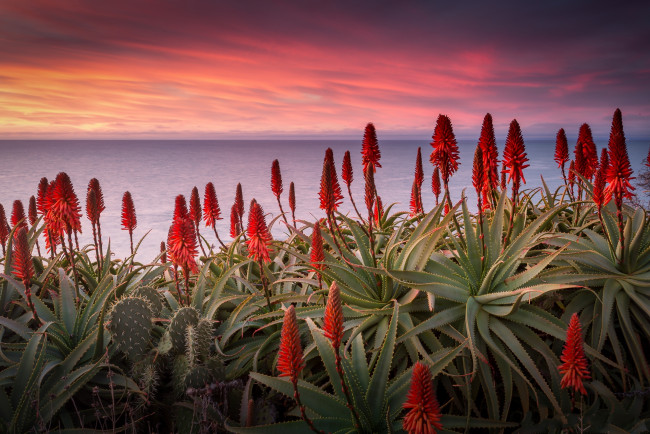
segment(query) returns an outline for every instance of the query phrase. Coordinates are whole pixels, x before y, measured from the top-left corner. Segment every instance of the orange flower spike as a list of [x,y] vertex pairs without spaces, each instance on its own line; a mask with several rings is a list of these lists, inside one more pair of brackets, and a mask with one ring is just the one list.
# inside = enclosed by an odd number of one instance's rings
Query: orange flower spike
[[342,178],[349,188],[353,180],[353,168],[351,162],[351,157],[350,152],[351,151],[347,150],[344,155],[341,174]]
[[434,195],[436,198],[436,205],[438,205],[439,197],[441,193],[441,189],[440,176],[439,169],[437,166],[434,170],[432,177],[432,191]]
[[44,215],[46,211],[45,206],[46,208],[46,201],[47,191],[49,183],[46,177],[42,177],[39,183],[36,201],[37,203],[37,209],[39,214]]
[[558,131],[556,138],[556,142],[554,160],[558,164],[558,168],[564,169],[565,164],[569,161],[568,143],[565,131],[562,127]]
[[364,171],[365,179],[365,201],[366,207],[369,212],[370,213],[373,208],[375,202],[376,196],[376,189],[374,181],[374,171]]
[[403,408],[409,410],[404,419],[403,428],[410,434],[433,434],[442,429],[440,408],[433,389],[433,384],[430,370],[427,366],[418,361],[413,368],[410,388],[405,402]]
[[324,334],[331,342],[334,348],[339,348],[342,342],[344,327],[344,320],[341,300],[340,295],[340,290],[336,282],[333,282],[330,287],[328,297],[324,318],[323,330]]
[[381,157],[381,153],[378,145],[378,141],[375,127],[373,123],[368,123],[365,128],[362,146],[362,161],[364,173],[370,166],[374,172],[377,167],[382,167],[379,161]]
[[478,143],[481,148],[483,159],[483,163],[485,183],[484,185],[485,195],[489,192],[498,188],[499,181],[498,168],[498,152],[493,125],[492,117],[490,113],[487,113],[484,118]]
[[575,154],[575,168],[576,172],[590,180],[593,176],[598,165],[598,156],[595,143],[594,143],[590,127],[587,123],[581,125],[578,138],[574,152]]
[[23,204],[20,200],[16,200],[13,202],[13,206],[11,218],[12,227],[16,227],[18,224],[20,228],[28,229],[28,227]]
[[558,367],[559,371],[563,376],[561,380],[561,388],[570,388],[581,393],[585,396],[587,393],[582,380],[590,379],[590,374],[588,368],[588,364],[584,352],[583,338],[581,331],[581,327],[578,315],[574,313],[571,318],[567,331],[567,337],[561,358],[562,364]]
[[218,201],[216,193],[215,188],[212,182],[206,184],[204,197],[203,212],[203,216],[206,226],[214,228],[217,220],[221,220],[221,212]]
[[271,177],[271,188],[273,193],[279,201],[280,196],[283,191],[283,185],[281,172],[279,163],[279,159],[275,159],[272,164]]
[[286,376],[290,377],[292,383],[297,384],[299,374],[303,368],[303,355],[295,310],[294,306],[291,304],[285,312],[282,326],[277,367],[281,377]]
[[192,190],[190,198],[189,207],[189,215],[190,219],[194,222],[194,224],[198,226],[202,218],[202,211],[199,193],[198,194],[198,189],[195,185]]
[[593,199],[599,210],[606,204],[605,199],[604,191],[605,187],[605,174],[608,168],[609,163],[608,158],[607,150],[603,148],[601,153],[601,157],[600,164],[596,172],[596,177],[593,186]]
[[421,213],[420,208],[418,197],[419,193],[417,185],[417,180],[414,179],[412,186],[411,196],[410,198],[409,209],[410,211],[409,216],[412,217],[419,215]]
[[13,271],[16,278],[22,281],[25,287],[25,294],[28,305],[33,314],[34,318],[38,321],[38,317],[31,296],[31,284],[30,282],[34,275],[34,271],[28,237],[27,234],[27,228],[21,226],[14,234],[13,255]]
[[516,119],[511,122],[506,142],[503,157],[504,168],[503,172],[508,174],[508,182],[513,182],[513,188],[516,193],[519,189],[521,182],[526,183],[522,170],[530,166],[524,163],[528,161],[523,138],[520,127]]
[[608,183],[605,193],[608,201],[613,194],[618,209],[622,206],[622,202],[623,198],[630,198],[634,195],[632,192],[635,188],[630,184],[630,180],[635,179],[631,176],[633,172],[629,161],[622,121],[622,117],[620,109],[616,109],[613,118],[608,147],[609,149],[609,166],[606,175],[606,180]]
[[50,214],[50,220],[60,222],[61,229],[68,233],[73,230],[81,232],[81,209],[78,198],[75,192],[69,176],[64,172],[60,172],[53,183],[48,188],[48,214]]
[[[324,159],[321,179],[319,196],[320,202],[320,208],[324,210],[329,214],[336,211],[342,199],[341,190],[336,179],[336,174],[334,166],[333,155],[331,148],[328,148]],[[338,195],[337,192],[337,186],[338,188]]]
[[269,249],[269,245],[272,238],[265,221],[264,213],[262,207],[253,199],[250,206],[247,233],[248,237],[247,244],[249,252],[248,257],[253,257],[256,261],[265,263],[270,262]]
[[198,249],[194,223],[188,218],[173,221],[168,237],[168,251],[171,261],[176,265],[180,267],[185,271],[189,271],[196,274],[199,270],[195,259],[198,253]]
[[122,200],[122,211],[121,215],[122,229],[129,231],[131,234],[137,226],[137,220],[136,216],[135,209],[132,197],[129,191],[124,193]]
[[311,250],[310,261],[313,271],[319,272],[325,268],[325,264],[322,263],[325,259],[323,247],[323,241],[320,228],[320,222],[316,221],[313,228],[311,240]]
[[439,168],[441,178],[446,189],[448,185],[449,179],[457,170],[459,165],[458,161],[459,157],[459,152],[451,122],[448,116],[442,114],[438,117],[431,144],[434,149],[431,154],[430,159],[431,163]]

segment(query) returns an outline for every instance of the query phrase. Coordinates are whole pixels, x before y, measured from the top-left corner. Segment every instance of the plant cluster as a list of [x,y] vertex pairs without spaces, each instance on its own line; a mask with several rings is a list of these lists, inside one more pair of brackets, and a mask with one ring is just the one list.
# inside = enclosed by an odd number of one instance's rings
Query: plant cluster
[[[430,161],[435,167],[431,185],[437,206],[425,213],[422,203],[423,187],[422,149],[418,149],[409,211],[392,212],[393,205],[384,208],[374,180],[381,172],[381,154],[374,124],[365,127],[362,150],[365,210],[352,199],[353,170],[349,151],[344,155],[341,175],[356,216],[342,215],[337,209],[346,198],[339,182],[332,149],[325,152],[319,195],[323,218],[313,222],[297,220],[294,182],[289,187],[289,213],[282,206],[283,181],[278,159],[272,162],[270,186],[280,212],[273,218],[252,198],[247,215],[240,183],[230,215],[232,243],[222,243],[214,223],[222,218],[214,184],[206,184],[203,202],[195,186],[188,201],[178,194],[167,241],[151,264],[135,261],[136,202],[129,192],[124,193],[121,220],[131,240],[131,257],[116,260],[102,240],[100,217],[105,208],[99,180],[93,178],[88,185],[85,211],[92,228],[93,244],[81,247],[76,238],[82,227],[82,208],[69,177],[62,172],[51,182],[43,177],[25,215],[21,201],[15,201],[10,221],[0,205],[0,239],[4,255],[0,277],[0,431],[14,433],[68,430],[195,433],[388,432],[431,433],[444,431],[529,432],[645,432],[650,429],[650,220],[644,209],[625,203],[633,195],[632,168],[628,158],[620,110],[614,113],[609,144],[599,159],[588,124],[583,125],[567,175],[570,156],[564,130],[558,131],[555,158],[565,182],[557,188],[523,189],[528,161],[522,131],[516,120],[511,123],[500,168],[491,114],[485,117],[473,161],[472,182],[479,200],[474,214],[465,198],[450,198],[449,182],[461,162],[450,118],[441,114],[434,131]],[[272,239],[270,227],[285,224],[288,236],[283,240]],[[208,240],[203,225],[213,229],[218,248]]]

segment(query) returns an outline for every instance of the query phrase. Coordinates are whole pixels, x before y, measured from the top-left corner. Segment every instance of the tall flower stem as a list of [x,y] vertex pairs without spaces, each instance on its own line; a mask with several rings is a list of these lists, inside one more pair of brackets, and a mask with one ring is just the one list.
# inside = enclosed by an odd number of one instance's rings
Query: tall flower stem
[[618,196],[616,199],[617,211],[617,217],[621,250],[619,260],[619,264],[623,266],[625,254],[625,243],[624,226],[622,208],[622,199],[623,201],[622,194],[619,200]]
[[512,197],[511,204],[512,206],[509,220],[509,224],[508,229],[506,235],[504,239],[504,246],[508,244],[513,229],[514,221],[514,216],[516,211],[517,203],[517,192],[516,185],[517,184],[513,183],[512,190]]
[[178,265],[174,264],[173,270],[173,275],[175,283],[175,287],[178,295],[179,304],[183,307],[183,301],[182,292],[180,288],[179,280],[178,275]]
[[98,218],[97,225],[97,234],[99,249],[100,261],[103,262],[103,247],[101,231],[101,225]]
[[189,282],[190,276],[190,272],[189,267],[185,266],[184,268],[183,266],[183,271],[185,283],[185,292],[187,304],[189,306],[191,305],[190,294],[190,285],[189,287],[190,280]]
[[95,248],[96,254],[97,263],[98,275],[101,275],[101,264],[102,266],[100,259],[99,247],[98,243],[97,236],[96,226],[94,222],[92,224],[93,240]]
[[[457,218],[455,212],[453,215],[454,224],[456,228],[459,238],[462,244],[465,244],[465,240],[461,230],[460,229],[460,224]],[[450,196],[447,183],[445,183],[445,197],[451,213],[451,211],[453,207],[450,197]]]
[[213,225],[213,230],[218,241],[224,249],[226,249],[226,245],[222,242],[221,238],[220,238],[216,229],[216,224],[214,227]]
[[[270,299],[270,291],[268,287],[268,281],[265,275],[264,270],[264,265],[261,259],[257,261],[260,269],[260,278],[267,303],[267,308],[268,306],[269,311],[272,311],[272,305]],[[296,388],[296,392],[297,394],[297,390]]]
[[72,268],[75,286],[75,290],[77,301],[79,298],[78,277],[74,257],[74,253],[72,241],[71,230],[68,226],[69,231],[68,232],[68,249],[66,249],[65,240],[63,236],[61,236],[61,244],[64,251],[70,263],[71,268]]
[[278,195],[276,198],[278,203],[281,214],[281,216],[286,224],[288,225],[288,221],[287,219],[281,203],[280,198]]
[[350,199],[354,209],[357,215],[363,224],[363,218],[360,213],[353,198],[350,185],[348,183],[347,187]]
[[297,378],[293,379],[293,377],[291,381],[294,389],[294,399],[295,399],[300,411],[301,417],[307,424],[311,431],[320,434],[325,434],[325,432],[317,429],[311,420],[307,415],[305,411],[305,408],[300,399],[300,395],[298,389]]

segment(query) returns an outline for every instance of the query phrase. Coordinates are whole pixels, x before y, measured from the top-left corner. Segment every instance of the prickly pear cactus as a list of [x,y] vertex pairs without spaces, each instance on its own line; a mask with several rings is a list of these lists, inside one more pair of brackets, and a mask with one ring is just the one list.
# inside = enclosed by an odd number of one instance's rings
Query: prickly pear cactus
[[163,303],[162,298],[158,291],[154,288],[150,286],[143,286],[138,288],[134,292],[134,296],[145,298],[150,304],[154,317],[158,317],[163,309]]
[[187,330],[189,326],[195,327],[199,321],[199,314],[197,310],[192,307],[181,307],[175,314],[169,326],[169,333],[171,337],[173,349],[178,352],[185,353],[187,350],[186,335],[187,337]]
[[150,341],[150,332],[152,328],[153,313],[149,303],[146,299],[138,297],[126,297],[119,300],[113,305],[109,314],[109,319],[108,328],[112,335],[113,340],[118,346],[131,360],[136,361],[146,352]]
[[193,388],[202,388],[213,381],[213,377],[208,366],[198,365],[189,369],[186,374],[185,379],[185,389],[192,387]]
[[181,396],[185,393],[186,389],[185,384],[185,378],[189,369],[189,364],[186,355],[179,355],[174,358],[172,370],[172,382],[174,391],[177,396]]

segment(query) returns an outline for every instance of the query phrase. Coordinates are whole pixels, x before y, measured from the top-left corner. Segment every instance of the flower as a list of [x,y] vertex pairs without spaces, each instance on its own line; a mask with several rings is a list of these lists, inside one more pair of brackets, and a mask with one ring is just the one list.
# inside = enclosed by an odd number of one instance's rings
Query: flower
[[[29,282],[34,275],[34,271],[27,233],[27,228],[21,226],[14,234],[13,259],[13,271],[16,278],[25,282]],[[24,284],[27,288],[28,283]]]
[[98,210],[98,218],[101,213],[105,210],[105,205],[102,190],[99,181],[95,178],[93,178],[89,181],[88,190],[94,190],[97,198]]
[[562,127],[558,131],[556,138],[556,142],[554,160],[558,164],[558,168],[563,168],[565,164],[569,161],[568,147],[568,143],[565,131]]
[[421,189],[424,179],[422,163],[421,149],[419,146],[418,151],[416,158],[416,163],[414,175],[414,182],[412,187],[410,205],[411,216],[414,216],[423,213],[423,209]]
[[337,210],[343,198],[340,186],[337,177],[334,164],[333,152],[331,148],[328,148],[325,155],[322,172],[319,197],[320,199],[320,208],[324,210],[329,214]]
[[523,169],[530,166],[525,164],[528,160],[520,127],[516,119],[511,122],[506,142],[503,157],[503,165],[504,163],[503,173],[508,173],[508,182],[513,182],[513,191],[517,192],[520,186],[520,182],[526,183],[523,173]]
[[374,172],[370,170],[364,172],[365,184],[365,201],[366,207],[370,213],[372,209],[375,202],[376,194],[376,189],[374,181]]
[[342,169],[341,174],[342,178],[349,188],[353,180],[353,170],[351,162],[351,157],[350,152],[351,151],[347,150],[344,155]]
[[320,228],[320,224],[317,220],[313,228],[311,240],[311,250],[310,261],[313,271],[318,272],[325,268],[325,264],[322,263],[325,259],[323,247],[323,242],[321,233]]
[[484,162],[482,150],[481,146],[477,144],[475,151],[473,163],[472,178],[472,183],[477,193],[477,195],[480,199],[483,191],[485,187],[485,175],[483,163]]
[[650,146],[649,149],[648,154],[645,164],[647,167],[650,167]]
[[188,219],[189,218],[189,214],[185,197],[181,193],[175,197],[175,204],[173,216],[173,221]]
[[43,215],[46,213],[46,201],[47,191],[49,183],[46,177],[42,177],[39,183],[37,195],[37,209],[40,214]]
[[86,214],[88,218],[92,224],[96,224],[99,219],[99,206],[95,189],[87,189],[86,210]]
[[424,180],[423,168],[421,151],[421,147],[418,147],[418,150],[416,158],[415,175],[415,180],[420,190]]
[[234,203],[231,209],[230,220],[230,237],[234,239],[235,238],[240,235],[239,219],[239,215],[237,209],[237,205],[238,204]]
[[299,374],[303,368],[302,360],[303,356],[294,305],[290,305],[285,312],[281,331],[281,335],[277,368],[281,376],[289,376],[292,382],[296,385]]
[[248,257],[252,257],[257,261],[266,262],[270,262],[269,251],[269,245],[272,238],[265,221],[264,213],[262,207],[253,199],[250,204],[248,224],[247,233],[248,237],[247,244],[249,252]]
[[484,118],[478,143],[481,148],[483,159],[483,163],[485,183],[484,190],[485,195],[491,191],[497,189],[499,181],[498,170],[498,152],[493,125],[492,117],[490,113],[487,113]]
[[201,220],[202,216],[202,212],[199,194],[198,189],[195,185],[192,190],[190,198],[189,207],[189,217],[197,226]]
[[384,212],[382,201],[380,196],[376,196],[374,214],[374,218],[377,225],[380,225],[380,220]]
[[449,117],[442,114],[438,117],[431,144],[434,149],[431,154],[430,159],[431,163],[439,168],[442,179],[446,189],[450,178],[457,170],[459,165],[458,161],[459,155],[458,147]]
[[78,198],[74,191],[73,186],[69,177],[65,172],[60,172],[52,183],[48,187],[46,209],[53,232],[58,234],[63,230],[69,234],[72,230],[81,232],[81,224],[80,220],[81,214],[81,210]]
[[410,434],[433,434],[438,430],[442,429],[440,408],[433,389],[431,373],[428,367],[422,363],[418,361],[413,368],[410,388],[405,402],[402,407],[409,410],[404,419],[403,428]]
[[558,367],[559,371],[563,376],[561,380],[561,388],[571,388],[575,391],[580,391],[583,395],[587,394],[582,381],[590,378],[587,362],[584,352],[583,343],[583,338],[581,332],[581,327],[578,315],[574,313],[571,318],[567,331],[567,337],[561,358],[562,364]]
[[432,177],[432,191],[434,195],[436,198],[436,205],[438,204],[439,196],[441,192],[441,186],[439,173],[439,169],[437,166],[434,170]]
[[30,225],[34,225],[38,217],[37,207],[36,200],[35,196],[32,195],[29,200],[28,213],[29,221]]
[[15,200],[13,203],[13,207],[11,217],[11,221],[12,227],[16,227],[28,229],[23,203],[19,200]]
[[573,160],[571,160],[569,170],[569,171],[568,179],[569,185],[572,189],[575,182],[575,164]]
[[279,163],[279,159],[275,159],[272,164],[271,177],[271,188],[273,193],[279,201],[280,196],[283,191],[283,186],[281,172]]
[[608,201],[614,195],[617,208],[621,209],[623,197],[630,198],[634,195],[631,191],[635,189],[629,181],[636,178],[630,176],[633,172],[629,161],[622,121],[622,117],[620,109],[616,109],[613,118],[608,147],[609,149],[609,166],[605,176],[608,183],[604,193]]
[[289,205],[292,212],[293,213],[295,213],[296,205],[295,193],[295,189],[294,182],[290,182],[289,195]]
[[337,349],[340,347],[342,341],[344,328],[343,324],[344,320],[340,295],[340,290],[336,282],[332,282],[330,287],[325,311],[323,329],[324,335],[331,341],[334,348]]
[[203,215],[206,226],[211,227],[215,227],[216,221],[221,219],[221,212],[217,198],[215,188],[212,182],[206,183],[205,189],[203,211]]
[[0,241],[4,247],[5,243],[6,244],[9,236],[10,230],[7,220],[4,208],[0,203]]
[[167,256],[166,243],[163,241],[162,240],[160,245],[161,257],[161,261],[164,265],[167,261]]
[[593,140],[591,130],[588,124],[585,123],[580,126],[579,135],[574,152],[575,154],[575,171],[589,180],[592,178],[598,165],[598,157],[595,144]]
[[122,212],[121,214],[122,230],[128,230],[131,234],[137,225],[137,221],[136,216],[134,205],[131,195],[129,191],[128,191],[124,193],[122,200]]
[[168,246],[167,250],[171,260],[174,264],[182,268],[187,273],[188,271],[194,273],[199,272],[195,259],[198,253],[195,229],[193,222],[188,218],[174,220],[171,225],[168,237]]
[[364,172],[368,170],[370,166],[374,172],[377,167],[382,167],[379,161],[381,157],[381,153],[379,149],[375,127],[373,123],[368,123],[365,128],[362,146],[362,160]]
[[409,207],[410,211],[409,215],[412,217],[420,214],[424,211],[421,208],[421,198],[418,196],[421,196],[417,185],[417,180],[414,179],[412,186],[411,196],[410,201],[410,205]]
[[236,186],[235,204],[238,216],[239,216],[240,222],[243,226],[243,221],[242,221],[245,210],[244,205],[243,197],[243,193],[241,183],[238,183],[237,188]]
[[605,174],[608,168],[609,163],[608,158],[607,150],[603,148],[601,153],[601,157],[600,164],[596,172],[595,180],[593,186],[593,190],[592,194],[594,202],[600,210],[605,203],[606,205],[604,193],[605,185]]

